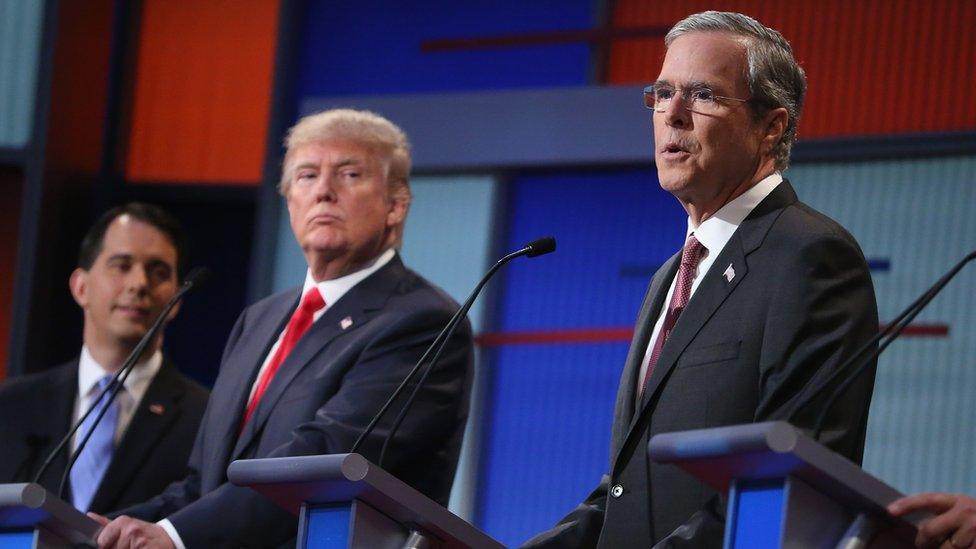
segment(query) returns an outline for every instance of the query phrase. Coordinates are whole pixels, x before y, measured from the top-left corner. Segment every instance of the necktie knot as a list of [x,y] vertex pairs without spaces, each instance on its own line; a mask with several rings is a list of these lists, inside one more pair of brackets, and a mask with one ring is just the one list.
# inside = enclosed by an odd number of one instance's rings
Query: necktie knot
[[696,265],[700,261],[702,254],[705,249],[703,245],[698,240],[692,233],[688,238],[684,247],[681,258],[681,266]]
[[300,311],[307,314],[312,314],[325,306],[325,302],[317,288],[313,287],[304,297],[299,307]]
[[113,380],[114,376],[112,375],[105,375],[97,381],[95,387],[94,386],[95,395],[99,394],[102,391],[109,387]]

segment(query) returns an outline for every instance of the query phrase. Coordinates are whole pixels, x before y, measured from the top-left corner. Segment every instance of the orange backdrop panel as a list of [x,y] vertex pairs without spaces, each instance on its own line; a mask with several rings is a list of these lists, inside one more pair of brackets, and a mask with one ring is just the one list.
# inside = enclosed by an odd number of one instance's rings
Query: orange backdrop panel
[[130,134],[125,175],[128,180],[138,182],[259,183],[264,159],[273,73],[273,65],[279,0],[144,0],[139,49],[137,60]]
[[[692,0],[675,3],[619,0],[612,18],[617,28],[650,25],[670,26],[691,13],[712,9],[745,13],[782,32],[793,46],[795,55],[808,76],[808,96],[799,128],[801,138],[976,130],[976,37],[976,1],[963,0]],[[622,84],[651,83],[656,78],[665,51],[661,37],[614,42],[607,74],[609,83]]]

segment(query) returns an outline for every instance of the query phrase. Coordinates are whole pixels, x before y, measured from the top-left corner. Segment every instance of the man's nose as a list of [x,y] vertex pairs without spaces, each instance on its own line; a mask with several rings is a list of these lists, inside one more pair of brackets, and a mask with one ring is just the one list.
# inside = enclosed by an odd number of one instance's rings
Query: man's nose
[[127,289],[139,292],[144,291],[148,288],[149,282],[149,277],[145,265],[137,264],[131,267],[127,273],[126,280]]
[[683,93],[675,93],[668,105],[661,114],[664,118],[667,125],[674,127],[687,127],[690,123],[691,111],[685,107],[689,105]]
[[336,196],[335,191],[335,182],[331,174],[323,174],[314,182],[312,189],[313,194],[316,201],[334,201]]

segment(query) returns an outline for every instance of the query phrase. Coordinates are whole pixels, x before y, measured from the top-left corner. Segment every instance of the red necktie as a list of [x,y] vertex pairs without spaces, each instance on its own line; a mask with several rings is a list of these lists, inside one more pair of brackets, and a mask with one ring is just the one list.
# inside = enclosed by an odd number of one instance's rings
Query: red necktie
[[655,342],[641,386],[641,394],[646,389],[648,381],[659,358],[664,345],[678,318],[690,299],[691,290],[697,267],[701,259],[704,248],[693,235],[689,235],[682,253],[680,266],[677,275],[675,288],[661,329]]
[[295,311],[288,324],[281,342],[272,358],[270,363],[263,373],[247,407],[245,415],[241,425],[241,430],[249,420],[258,406],[260,400],[276,373],[295,345],[308,330],[313,323],[314,313],[326,305],[317,288],[313,287],[304,297],[300,305]]

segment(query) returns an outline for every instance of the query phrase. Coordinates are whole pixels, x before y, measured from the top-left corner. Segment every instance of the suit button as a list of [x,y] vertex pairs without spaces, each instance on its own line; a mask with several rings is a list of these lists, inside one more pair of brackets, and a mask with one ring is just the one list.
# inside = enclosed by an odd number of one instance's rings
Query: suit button
[[612,487],[610,491],[610,495],[614,498],[619,498],[624,494],[624,489],[621,484],[617,484]]

